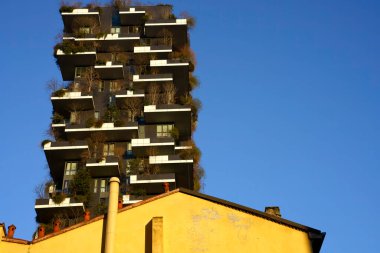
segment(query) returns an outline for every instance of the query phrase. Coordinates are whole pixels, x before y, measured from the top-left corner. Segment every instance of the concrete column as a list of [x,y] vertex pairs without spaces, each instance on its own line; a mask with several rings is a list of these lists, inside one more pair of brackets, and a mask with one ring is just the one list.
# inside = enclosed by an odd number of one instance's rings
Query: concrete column
[[113,253],[114,251],[115,238],[116,228],[116,221],[118,208],[119,186],[120,180],[116,177],[112,177],[110,180],[109,187],[110,191],[109,192],[109,199],[108,208],[107,219],[105,241],[105,253]]
[[152,220],[152,253],[162,253],[164,252],[163,241],[163,217],[154,217]]

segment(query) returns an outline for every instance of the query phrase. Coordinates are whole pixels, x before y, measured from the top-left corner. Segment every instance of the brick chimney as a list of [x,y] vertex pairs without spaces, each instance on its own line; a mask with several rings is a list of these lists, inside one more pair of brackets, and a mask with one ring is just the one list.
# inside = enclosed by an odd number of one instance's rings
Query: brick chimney
[[41,238],[45,236],[45,229],[44,225],[40,225],[38,228],[38,238]]
[[7,238],[12,238],[14,237],[15,229],[16,231],[16,226],[12,224],[13,225],[8,226],[8,231]]
[[169,184],[170,183],[166,182],[164,184],[163,182],[164,191],[165,193],[170,191]]
[[280,217],[281,217],[280,208],[277,206],[272,206],[268,207],[265,207],[265,213],[273,215]]
[[60,230],[61,221],[58,219],[54,221],[53,228],[53,232],[59,232]]

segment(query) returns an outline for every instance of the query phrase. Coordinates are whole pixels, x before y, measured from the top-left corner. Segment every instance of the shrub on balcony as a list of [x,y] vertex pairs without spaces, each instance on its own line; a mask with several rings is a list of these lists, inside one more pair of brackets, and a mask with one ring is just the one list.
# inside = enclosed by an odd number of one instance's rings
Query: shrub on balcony
[[82,168],[77,171],[69,187],[74,199],[78,199],[79,200],[87,205],[90,199],[91,193],[90,186],[91,178],[90,174],[86,168]]
[[114,123],[114,127],[123,127],[125,124],[123,120],[117,119],[119,120],[115,120]]
[[85,124],[86,128],[89,128],[94,126],[95,122],[96,121],[94,117],[91,117],[87,119]]
[[194,75],[190,73],[189,74],[189,84],[192,91],[194,89],[200,86],[198,85],[200,84],[198,78]]
[[99,119],[96,121],[95,120],[94,126],[97,128],[101,128],[103,124],[103,120]]
[[58,90],[57,90],[52,93],[52,96],[55,97],[63,97],[65,94],[67,90],[63,88]]
[[102,59],[98,59],[97,61],[96,59],[96,65],[106,65],[106,60]]
[[48,142],[53,142],[51,140],[47,139],[43,140],[41,143],[41,147],[44,148],[45,144],[50,143]]
[[59,124],[64,122],[64,117],[61,115],[55,112],[51,118],[53,124]]
[[62,5],[59,10],[60,13],[67,12],[71,12],[75,9],[74,8],[73,6]]
[[52,196],[52,199],[55,204],[59,204],[63,202],[65,200],[66,196],[64,193],[58,192]]

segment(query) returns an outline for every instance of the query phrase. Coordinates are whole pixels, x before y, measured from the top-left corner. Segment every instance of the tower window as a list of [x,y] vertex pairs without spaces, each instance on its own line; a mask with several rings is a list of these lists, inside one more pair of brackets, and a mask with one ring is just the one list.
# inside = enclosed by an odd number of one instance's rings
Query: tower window
[[174,126],[173,124],[169,124],[167,125],[157,125],[157,137],[171,137],[171,134]]

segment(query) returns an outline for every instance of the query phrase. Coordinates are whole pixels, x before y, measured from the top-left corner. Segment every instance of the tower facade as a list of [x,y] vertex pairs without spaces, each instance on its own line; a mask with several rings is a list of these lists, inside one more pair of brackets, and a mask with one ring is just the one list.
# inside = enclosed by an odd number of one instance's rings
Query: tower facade
[[188,28],[193,24],[193,20],[187,16],[178,19],[173,13],[171,5],[143,6],[129,6],[117,4],[112,6],[62,6],[60,10],[64,27],[61,42],[54,47],[54,54],[64,82],[63,86],[57,85],[57,81],[49,83],[52,89],[51,100],[53,108],[51,130],[52,138],[41,143],[47,160],[52,180],[46,184],[45,197],[36,200],[37,222],[48,223],[57,218],[61,218],[71,223],[81,218],[84,210],[89,209],[93,215],[102,214],[106,209],[108,194],[108,180],[112,177],[120,177],[121,184],[119,204],[126,206],[179,187],[195,190],[199,190],[203,171],[199,165],[200,152],[191,137],[197,123],[197,115],[200,104],[190,93],[197,85],[197,79],[193,75],[195,59],[189,43]]

